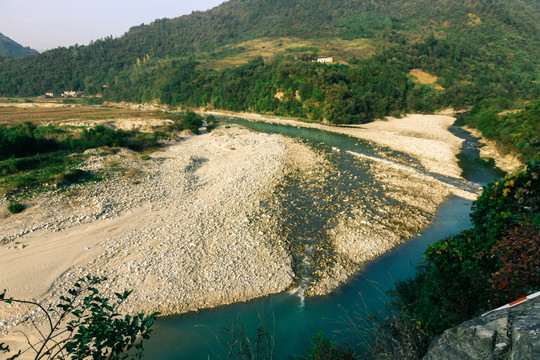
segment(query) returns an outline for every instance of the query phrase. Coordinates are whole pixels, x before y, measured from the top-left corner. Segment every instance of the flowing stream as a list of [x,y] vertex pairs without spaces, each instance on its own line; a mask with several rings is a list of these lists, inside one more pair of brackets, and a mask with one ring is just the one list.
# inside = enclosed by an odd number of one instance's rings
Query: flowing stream
[[[379,193],[380,189],[367,172],[348,151],[379,158],[381,153],[418,167],[418,163],[408,156],[346,136],[312,129],[261,123],[251,123],[235,119],[230,121],[265,132],[282,134],[300,139],[324,153],[333,166],[333,171],[309,178],[290,177],[277,191],[277,201],[284,205],[280,207],[284,235],[290,239],[294,257],[294,271],[298,278],[295,290],[250,301],[181,315],[162,318],[157,321],[150,340],[146,342],[144,360],[171,359],[227,359],[232,328],[238,341],[244,334],[254,343],[262,326],[272,337],[275,359],[286,359],[293,355],[307,355],[307,348],[311,346],[311,338],[320,332],[341,342],[360,343],[365,335],[350,330],[349,321],[357,316],[384,312],[385,291],[392,288],[394,281],[412,276],[414,272],[413,264],[418,263],[428,245],[442,238],[456,233],[470,226],[469,217],[470,201],[453,196],[440,206],[430,225],[404,244],[368,263],[348,282],[329,295],[304,298],[303,291],[313,281],[321,254],[315,255],[314,244],[324,244],[326,231],[334,225],[334,214],[348,211],[351,200],[363,201],[374,217],[378,213],[371,200],[390,202]],[[453,133],[465,139],[460,161],[464,177],[482,186],[502,174],[478,159],[475,140],[459,128],[452,128]],[[443,181],[457,181],[432,174]],[[331,258],[331,248],[325,247],[329,253],[323,254]],[[465,181],[455,185],[469,186]]]

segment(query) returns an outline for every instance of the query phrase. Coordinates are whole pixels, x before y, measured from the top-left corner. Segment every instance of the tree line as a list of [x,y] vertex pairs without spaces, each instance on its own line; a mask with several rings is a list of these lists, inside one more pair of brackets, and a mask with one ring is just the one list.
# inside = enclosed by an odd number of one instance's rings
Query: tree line
[[309,118],[315,120],[325,120],[335,123],[360,123],[392,113],[399,113],[405,110],[417,110],[418,104],[422,102],[420,89],[410,80],[402,69],[372,60],[360,61],[356,66],[336,65],[328,65],[302,61],[289,56],[277,58],[265,63],[262,58],[258,58],[243,66],[217,71],[198,68],[196,62],[190,60],[182,61],[171,61],[158,67],[141,68],[138,72],[128,72],[114,85],[104,91],[104,97],[116,101],[124,100],[136,102],[145,102],[159,99],[162,103],[175,106],[204,107],[237,111],[251,111]]

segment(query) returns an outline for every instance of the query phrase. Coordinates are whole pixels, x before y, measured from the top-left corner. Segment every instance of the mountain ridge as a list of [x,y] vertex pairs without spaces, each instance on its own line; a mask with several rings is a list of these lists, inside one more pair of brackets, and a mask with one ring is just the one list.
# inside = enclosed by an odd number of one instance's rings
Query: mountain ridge
[[15,58],[24,57],[30,55],[36,55],[40,53],[36,50],[32,49],[29,47],[25,47],[16,42],[8,37],[0,33],[0,56]]

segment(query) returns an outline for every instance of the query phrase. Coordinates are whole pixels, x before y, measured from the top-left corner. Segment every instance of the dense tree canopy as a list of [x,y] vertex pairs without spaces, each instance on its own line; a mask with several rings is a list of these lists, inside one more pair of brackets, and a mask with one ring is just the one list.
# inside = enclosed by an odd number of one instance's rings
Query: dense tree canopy
[[[206,107],[240,111],[268,112],[310,118],[317,120],[325,119],[334,123],[353,123],[364,122],[375,117],[381,117],[391,112],[399,112],[406,109],[416,111],[418,104],[422,104],[421,92],[399,67],[393,66],[371,59],[360,61],[354,67],[342,65],[327,65],[296,60],[290,56],[266,63],[260,58],[242,66],[221,71],[199,70],[194,61],[172,61],[162,66],[143,69],[120,78],[116,84],[108,88],[104,93],[106,97],[115,100],[127,100],[135,102],[145,102],[157,98],[163,103],[175,106],[182,105],[196,107]],[[409,102],[411,107],[407,108]]]

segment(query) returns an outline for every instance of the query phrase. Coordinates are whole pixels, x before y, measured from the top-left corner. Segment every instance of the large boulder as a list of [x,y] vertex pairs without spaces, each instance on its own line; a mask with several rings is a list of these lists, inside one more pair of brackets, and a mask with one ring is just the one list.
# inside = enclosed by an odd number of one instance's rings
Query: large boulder
[[540,296],[512,308],[496,311],[463,323],[446,331],[432,342],[424,360],[473,360],[486,359],[495,360],[510,359],[515,360],[522,359],[526,360],[540,359]]

